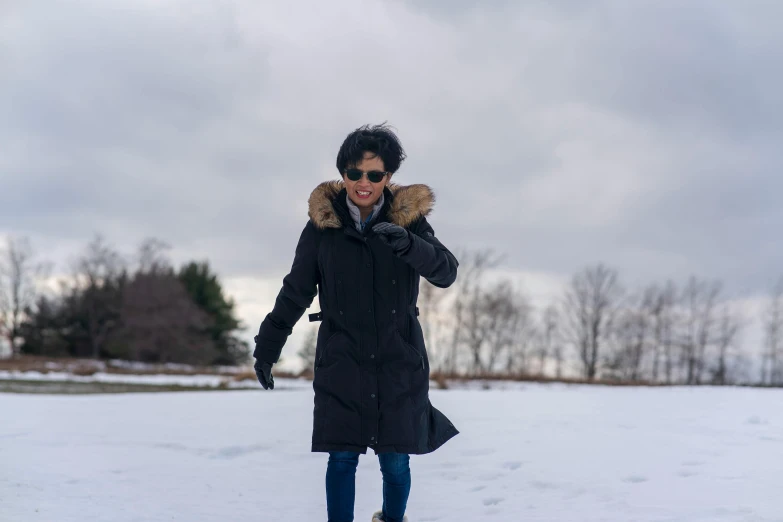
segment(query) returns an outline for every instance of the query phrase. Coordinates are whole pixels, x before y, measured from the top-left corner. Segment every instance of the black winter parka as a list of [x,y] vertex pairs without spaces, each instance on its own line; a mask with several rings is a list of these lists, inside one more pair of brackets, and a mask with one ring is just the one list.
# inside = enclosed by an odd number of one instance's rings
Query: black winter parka
[[342,181],[320,183],[309,198],[309,220],[300,237],[290,273],[286,276],[272,312],[267,315],[260,327],[254,357],[275,364],[294,326],[317,295],[321,312],[309,315],[311,320],[321,320],[317,340],[313,387],[315,394],[311,451],[356,451],[365,454],[370,447],[377,453],[390,452],[413,454],[431,453],[457,434],[458,430],[429,400],[429,362],[416,307],[421,276],[437,287],[446,288],[456,280],[458,264],[456,258],[436,237],[425,216],[430,215],[434,202],[433,192],[425,185],[402,186],[391,184],[384,189],[385,202],[373,224],[387,220],[411,231],[411,247],[399,257],[367,226],[363,233],[356,230],[346,202],[347,194]]

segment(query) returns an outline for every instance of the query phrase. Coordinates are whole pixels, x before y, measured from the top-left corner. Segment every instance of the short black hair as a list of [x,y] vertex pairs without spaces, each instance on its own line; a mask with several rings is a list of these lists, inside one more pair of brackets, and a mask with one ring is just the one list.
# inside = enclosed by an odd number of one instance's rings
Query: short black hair
[[365,152],[370,152],[380,157],[387,172],[396,173],[406,156],[398,137],[385,122],[379,125],[365,125],[353,131],[347,136],[339,150],[336,162],[336,166],[341,175],[346,169],[358,164],[363,160]]

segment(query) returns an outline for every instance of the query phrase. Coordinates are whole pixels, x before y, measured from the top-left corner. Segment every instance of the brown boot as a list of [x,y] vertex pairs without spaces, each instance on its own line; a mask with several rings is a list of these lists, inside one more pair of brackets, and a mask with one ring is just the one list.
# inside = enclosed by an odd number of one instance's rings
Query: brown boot
[[[382,511],[377,511],[377,512],[373,514],[373,517],[371,522],[384,522],[384,520],[382,517]],[[409,522],[406,514],[403,519],[403,522]]]

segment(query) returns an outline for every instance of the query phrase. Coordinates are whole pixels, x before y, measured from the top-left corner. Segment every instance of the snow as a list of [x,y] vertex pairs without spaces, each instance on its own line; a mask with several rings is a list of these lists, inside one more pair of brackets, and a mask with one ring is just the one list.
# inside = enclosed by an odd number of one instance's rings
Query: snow
[[176,375],[156,374],[150,375],[116,374],[97,372],[92,375],[86,376],[75,375],[68,372],[62,372],[52,371],[45,373],[33,371],[0,371],[0,379],[7,380],[24,380],[68,382],[93,382],[134,384],[165,385],[196,386],[215,387],[228,380],[218,375]]
[[[238,381],[231,377],[213,375],[141,374],[120,374],[97,372],[92,375],[86,376],[75,375],[71,373],[52,371],[44,373],[35,371],[10,371],[0,370],[0,382],[17,380],[26,381],[89,383],[126,384],[135,384],[151,386],[174,386],[216,388],[224,385],[230,388],[243,388],[256,389],[260,386],[256,380],[244,380]],[[275,378],[276,388],[287,388],[291,387],[311,389],[312,383],[305,379],[281,379]]]
[[[431,401],[452,419],[462,433],[433,454],[412,457],[413,485],[408,512],[411,522],[492,521],[641,521],[660,522],[783,521],[783,407],[783,390],[739,388],[627,388],[528,384],[507,390],[462,389],[431,392]],[[312,390],[302,387],[281,392],[260,390],[73,396],[0,394],[0,521],[172,521],[202,522],[220,520],[326,521],[323,489],[326,455],[309,453],[312,411]],[[381,479],[376,456],[371,452],[361,458],[357,478],[356,521],[367,521],[381,503]]]
[[[156,364],[122,360],[120,359],[111,359],[108,363],[110,367],[141,371],[153,371],[159,368],[167,370],[185,372],[195,372],[198,368],[189,364],[171,363]],[[238,373],[244,370],[244,368],[237,366],[216,365],[211,368],[220,373]]]

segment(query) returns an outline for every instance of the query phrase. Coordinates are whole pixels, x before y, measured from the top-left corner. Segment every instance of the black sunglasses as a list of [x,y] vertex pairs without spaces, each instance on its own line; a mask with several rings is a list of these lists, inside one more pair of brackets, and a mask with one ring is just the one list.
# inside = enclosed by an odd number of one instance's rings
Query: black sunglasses
[[[368,171],[367,174],[368,180],[373,183],[377,183],[381,182],[388,172],[380,171]],[[359,169],[354,168],[350,168],[345,171],[347,178],[352,181],[358,181],[363,177],[364,172]]]

